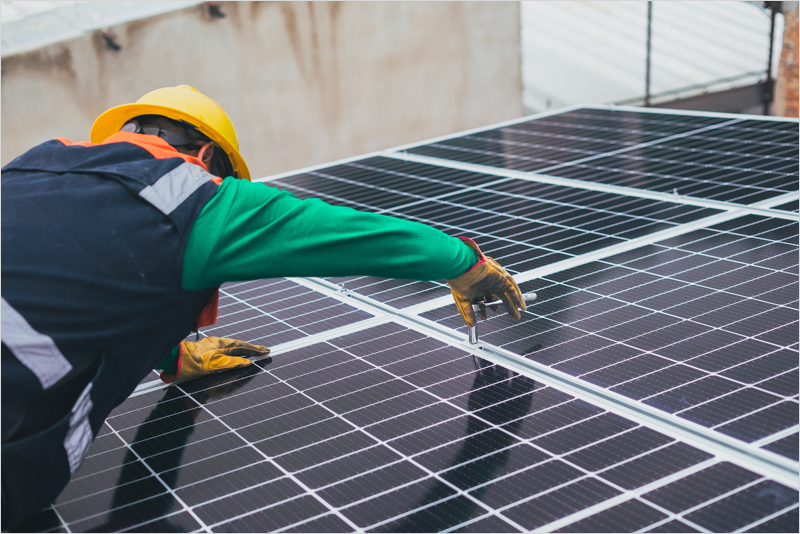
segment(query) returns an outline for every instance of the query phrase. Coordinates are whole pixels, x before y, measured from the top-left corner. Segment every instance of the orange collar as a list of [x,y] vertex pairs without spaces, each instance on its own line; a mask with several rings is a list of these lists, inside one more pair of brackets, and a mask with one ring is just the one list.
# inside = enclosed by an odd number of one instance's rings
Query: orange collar
[[[135,134],[127,132],[119,132],[111,136],[101,143],[103,145],[113,143],[124,142],[136,145],[148,151],[151,155],[157,159],[166,159],[178,157],[188,162],[199,166],[208,172],[206,165],[198,158],[180,153],[173,147],[160,138],[156,136],[141,134]],[[54,138],[58,141],[67,146],[80,146],[89,147],[98,145],[88,142],[80,142],[74,143],[64,138]]]
[[165,159],[178,157],[188,162],[199,166],[208,172],[206,165],[198,158],[178,152],[177,150],[162,139],[154,135],[136,134],[128,132],[119,132],[105,139],[102,144],[107,144],[121,142],[125,142],[137,145],[146,150],[157,159]]

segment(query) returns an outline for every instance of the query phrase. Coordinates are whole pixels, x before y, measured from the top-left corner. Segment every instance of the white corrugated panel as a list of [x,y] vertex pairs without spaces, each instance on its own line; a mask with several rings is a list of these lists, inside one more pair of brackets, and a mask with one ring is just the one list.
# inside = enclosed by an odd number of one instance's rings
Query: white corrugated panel
[[[529,112],[535,112],[581,103],[619,103],[643,98],[645,90],[647,16],[647,2],[535,2],[521,2],[524,103]],[[770,15],[756,2],[707,2],[663,1],[653,2],[652,25],[651,94],[656,97],[672,92],[681,97],[750,84],[764,78],[769,50]],[[776,50],[780,50],[784,19],[779,15],[776,19]],[[773,56],[775,69],[779,51]]]

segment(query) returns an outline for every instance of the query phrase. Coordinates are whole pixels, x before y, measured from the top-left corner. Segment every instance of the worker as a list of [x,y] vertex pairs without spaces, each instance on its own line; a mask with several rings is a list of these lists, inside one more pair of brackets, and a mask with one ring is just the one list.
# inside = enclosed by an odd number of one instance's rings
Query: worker
[[445,279],[468,326],[477,320],[470,304],[482,298],[503,300],[510,315],[517,320],[526,304],[514,279],[469,238],[455,238],[423,224],[324,203],[317,199],[300,200],[290,193],[259,183],[252,183],[230,118],[218,104],[192,87],[184,85],[153,90],[134,103],[115,107],[100,115],[92,126],[89,142],[74,143],[60,138],[41,143],[2,168],[2,520],[5,529],[54,501],[81,463],[110,410],[121,404],[152,369],[160,369],[166,383],[248,365],[247,357],[266,355],[270,349],[231,339],[207,337],[196,343],[184,340],[191,332],[216,321],[219,286],[225,282],[289,276],[332,276],[363,275],[421,280]]

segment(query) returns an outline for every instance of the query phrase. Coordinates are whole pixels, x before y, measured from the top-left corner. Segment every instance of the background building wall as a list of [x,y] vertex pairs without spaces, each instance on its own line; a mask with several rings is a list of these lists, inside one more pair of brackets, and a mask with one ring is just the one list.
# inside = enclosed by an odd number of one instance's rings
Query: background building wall
[[212,17],[205,4],[109,28],[121,50],[111,49],[98,31],[24,53],[2,57],[2,165],[41,141],[60,136],[76,141],[88,140],[91,124],[99,114],[110,107],[133,101],[150,90],[167,85],[190,84],[212,97],[226,109],[237,128],[242,152],[255,178],[522,116],[519,5],[511,2],[221,2],[225,18]]

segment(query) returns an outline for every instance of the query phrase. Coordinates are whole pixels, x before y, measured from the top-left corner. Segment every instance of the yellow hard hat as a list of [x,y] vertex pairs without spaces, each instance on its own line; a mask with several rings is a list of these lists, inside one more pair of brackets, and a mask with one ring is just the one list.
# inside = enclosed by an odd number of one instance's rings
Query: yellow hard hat
[[196,127],[200,132],[219,145],[229,158],[235,175],[239,178],[250,180],[249,170],[239,151],[239,146],[234,127],[226,112],[214,101],[193,87],[185,85],[157,89],[146,94],[132,104],[126,104],[109,109],[98,117],[91,128],[90,141],[98,145],[117,132],[132,118],[143,115],[159,115],[175,120],[184,121]]

